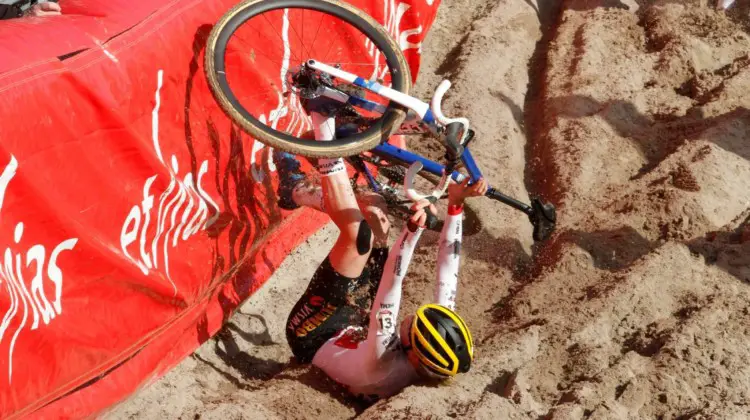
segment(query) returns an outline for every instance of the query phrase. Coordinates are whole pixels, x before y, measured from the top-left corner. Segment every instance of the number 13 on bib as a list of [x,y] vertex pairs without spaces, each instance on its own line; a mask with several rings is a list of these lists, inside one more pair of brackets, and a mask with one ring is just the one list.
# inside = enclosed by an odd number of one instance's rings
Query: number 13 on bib
[[379,336],[387,335],[391,335],[395,333],[395,322],[393,314],[390,310],[386,309],[380,309],[377,314],[377,319],[379,328],[377,334]]

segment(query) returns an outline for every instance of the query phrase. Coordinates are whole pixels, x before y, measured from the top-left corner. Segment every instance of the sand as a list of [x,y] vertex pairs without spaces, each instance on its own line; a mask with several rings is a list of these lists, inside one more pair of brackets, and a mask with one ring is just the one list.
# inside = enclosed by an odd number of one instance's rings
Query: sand
[[[455,83],[444,105],[448,115],[468,115],[478,135],[473,148],[488,180],[510,194],[526,200],[536,194],[558,205],[558,231],[548,242],[534,245],[526,216],[483,198],[471,203],[482,223],[482,231],[466,238],[457,305],[477,338],[477,359],[471,371],[442,386],[415,385],[370,407],[356,403],[316,369],[292,364],[283,331],[286,316],[332,243],[335,227],[327,226],[291,254],[268,284],[246,302],[223,330],[170,373],[109,412],[107,419],[191,418],[252,419],[362,418],[375,419],[533,419],[750,418],[750,169],[750,5],[738,1],[728,12],[713,11],[707,1],[501,0],[444,0],[423,50],[424,60],[416,92],[426,98],[443,77]],[[404,312],[412,310],[431,296],[437,234],[427,233],[406,280]],[[411,147],[430,154],[436,147],[411,143]]]

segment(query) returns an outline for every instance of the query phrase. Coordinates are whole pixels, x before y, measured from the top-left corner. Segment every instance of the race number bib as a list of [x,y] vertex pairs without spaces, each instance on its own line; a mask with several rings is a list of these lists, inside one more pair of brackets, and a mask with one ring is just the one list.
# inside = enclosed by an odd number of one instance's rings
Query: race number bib
[[392,335],[395,333],[395,318],[390,310],[385,309],[381,309],[377,314],[378,328],[377,336]]

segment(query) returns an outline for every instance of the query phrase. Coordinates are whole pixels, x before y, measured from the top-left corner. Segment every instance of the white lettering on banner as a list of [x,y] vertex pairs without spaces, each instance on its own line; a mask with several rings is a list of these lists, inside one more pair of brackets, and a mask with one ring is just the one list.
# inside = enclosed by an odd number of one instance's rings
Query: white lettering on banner
[[[120,243],[123,254],[131,261],[146,275],[163,267],[163,271],[171,285],[176,296],[177,288],[171,277],[169,270],[169,249],[177,246],[180,240],[185,241],[214,222],[220,211],[218,205],[202,187],[202,179],[208,171],[208,161],[204,160],[200,165],[196,179],[190,171],[181,178],[179,164],[175,155],[171,156],[170,166],[164,162],[159,140],[159,111],[161,104],[161,90],[163,86],[163,69],[157,72],[157,87],[155,95],[155,105],[152,114],[152,138],[156,155],[169,171],[169,185],[160,193],[151,190],[158,175],[154,175],[146,180],[143,187],[143,200],[132,207],[122,226],[120,238]],[[213,210],[214,216],[209,219],[209,205]],[[151,224],[156,228],[149,231]]]
[[[53,248],[48,260],[46,260],[47,248],[41,244],[32,245],[26,252],[24,260],[22,251],[6,248],[0,260],[0,290],[7,290],[10,302],[10,306],[5,312],[0,324],[0,344],[10,337],[8,355],[8,382],[12,382],[13,355],[15,344],[22,329],[26,326],[30,310],[32,315],[30,330],[37,330],[40,319],[46,326],[57,316],[62,314],[63,307],[62,302],[63,274],[56,262],[63,251],[72,251],[79,239],[72,238],[63,241]],[[0,176],[0,211],[1,211],[7,189],[19,166],[15,157],[11,155],[11,159]],[[18,222],[14,231],[14,241],[17,246],[23,237],[24,229],[24,222]],[[10,328],[17,315],[21,315],[21,319],[12,336],[5,334],[11,332]],[[25,269],[31,269],[33,274],[28,288],[24,276]],[[44,287],[46,283],[52,283],[46,286],[54,288],[54,294],[50,300]],[[21,304],[23,313],[19,314]]]
[[[169,272],[169,250],[212,224],[220,212],[219,206],[203,188],[203,177],[208,171],[208,161],[203,161],[195,178],[188,172],[182,178],[179,174],[179,164],[175,155],[171,156],[169,166],[165,163],[159,140],[159,112],[161,105],[161,90],[163,86],[163,69],[157,72],[157,86],[155,94],[155,104],[152,114],[152,140],[157,157],[168,169],[170,178],[168,186],[160,193],[151,190],[159,175],[148,178],[144,183],[142,201],[132,207],[121,228],[120,243],[123,254],[147,276],[152,270],[163,270],[176,295],[178,290]],[[285,102],[283,93],[288,90],[286,77],[289,69],[291,52],[289,40],[289,25],[288,10],[284,11],[282,24],[283,58],[279,74],[282,86],[278,93],[278,102],[275,108],[269,112],[268,119],[262,114],[258,119],[264,123],[269,121],[272,128],[276,129],[281,119],[290,116],[286,131],[298,135],[312,127],[309,117],[304,113],[297,94],[291,90]],[[250,157],[250,173],[257,183],[265,180],[265,172],[255,157],[267,146],[256,140],[252,145]],[[273,149],[268,146],[268,155],[265,163],[269,172],[277,171],[273,159]],[[209,206],[215,215],[209,220]],[[149,225],[156,228],[149,231]]]
[[402,51],[413,48],[416,48],[421,55],[421,42],[413,43],[407,39],[413,35],[418,35],[422,33],[423,29],[421,25],[415,28],[401,30],[401,26],[402,20],[405,14],[411,7],[411,5],[393,0],[385,0],[384,4],[386,20],[384,26],[398,42],[399,46]]
[[[405,14],[411,7],[411,5],[393,0],[384,0],[384,21],[383,25],[387,32],[392,35],[397,42],[401,50],[405,51],[409,49],[416,48],[418,53],[421,54],[422,41],[414,43],[409,41],[409,37],[413,35],[418,35],[423,32],[423,28],[420,24],[418,27],[401,30],[401,26],[402,20]],[[369,52],[370,56],[374,58],[375,69],[370,77],[371,80],[382,79],[387,75],[388,67],[380,69],[380,51],[368,38],[364,43]],[[428,4],[433,3],[429,0]]]

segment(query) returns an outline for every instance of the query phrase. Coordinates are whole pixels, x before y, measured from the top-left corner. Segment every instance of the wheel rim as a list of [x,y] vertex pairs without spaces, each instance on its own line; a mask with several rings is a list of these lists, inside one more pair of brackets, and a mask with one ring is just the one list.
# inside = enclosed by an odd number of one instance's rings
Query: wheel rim
[[[361,17],[346,9],[326,2],[303,2],[292,0],[256,3],[240,11],[228,20],[216,38],[213,61],[213,72],[220,92],[228,102],[246,121],[237,121],[246,129],[255,129],[268,136],[295,144],[309,146],[311,124],[300,102],[304,93],[296,89],[289,76],[295,69],[295,64],[304,62],[310,56],[320,55],[319,61],[340,65],[343,69],[367,78],[375,75],[397,90],[404,90],[404,76],[397,55],[389,49],[387,40],[379,33],[365,33],[347,21],[354,21],[359,26],[366,25]],[[385,114],[364,126],[360,125],[351,133],[325,144],[332,147],[351,145],[380,134],[396,120],[398,113],[389,106]],[[387,101],[372,94],[365,94],[366,99],[386,105]],[[249,85],[242,77],[260,80],[260,84]],[[358,109],[364,116],[369,116],[366,111]]]

